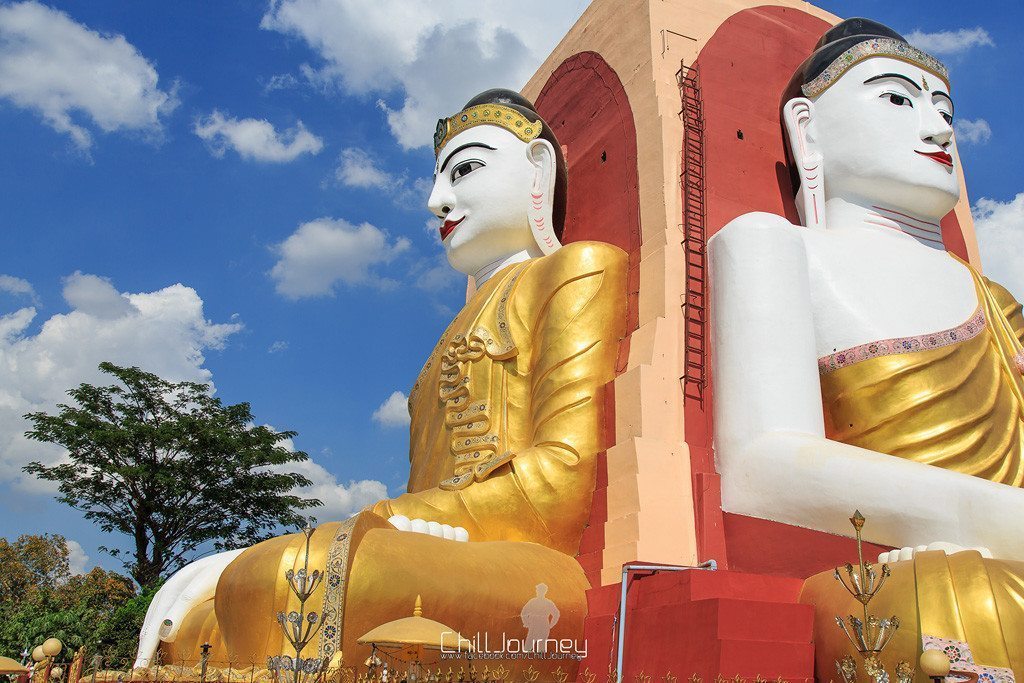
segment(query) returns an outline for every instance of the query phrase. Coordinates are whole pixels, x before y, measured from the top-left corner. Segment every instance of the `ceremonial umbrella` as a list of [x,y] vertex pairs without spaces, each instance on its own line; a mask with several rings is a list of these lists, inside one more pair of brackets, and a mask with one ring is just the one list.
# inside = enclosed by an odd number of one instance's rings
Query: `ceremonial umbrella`
[[443,650],[447,652],[473,652],[472,644],[452,628],[441,623],[422,616],[422,602],[419,594],[416,599],[412,616],[390,621],[371,630],[358,639],[358,643],[396,650],[407,656],[413,661],[421,661],[425,650]]
[[29,670],[14,659],[4,656],[0,656],[0,675],[7,674],[20,674],[25,673]]

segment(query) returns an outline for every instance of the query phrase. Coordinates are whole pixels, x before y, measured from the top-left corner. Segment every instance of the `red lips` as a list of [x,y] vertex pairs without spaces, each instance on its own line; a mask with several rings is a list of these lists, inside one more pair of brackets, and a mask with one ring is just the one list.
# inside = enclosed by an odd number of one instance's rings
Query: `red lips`
[[440,237],[442,241],[448,237],[455,228],[458,225],[465,219],[465,215],[459,219],[454,221],[448,220],[444,221],[439,229]]
[[930,158],[937,162],[949,167],[953,167],[953,159],[949,154],[943,151],[935,152],[923,152],[916,150],[915,151],[919,154]]

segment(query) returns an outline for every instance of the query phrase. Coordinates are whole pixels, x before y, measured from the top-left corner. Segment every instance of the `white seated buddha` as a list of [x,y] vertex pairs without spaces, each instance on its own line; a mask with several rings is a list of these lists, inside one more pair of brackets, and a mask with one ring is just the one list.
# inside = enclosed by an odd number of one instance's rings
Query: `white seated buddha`
[[1010,294],[945,249],[939,223],[960,198],[951,91],[946,69],[937,60],[907,44],[897,33],[875,22],[853,18],[831,29],[794,77],[782,113],[799,184],[797,204],[803,226],[769,213],[750,213],[734,219],[709,241],[710,254],[715,396],[716,451],[726,511],[832,533],[847,534],[849,513],[858,507],[871,521],[868,540],[901,549],[889,559],[909,559],[917,547],[986,548],[997,558],[1024,561],[1024,410],[1020,339],[1024,332],[1021,308]]

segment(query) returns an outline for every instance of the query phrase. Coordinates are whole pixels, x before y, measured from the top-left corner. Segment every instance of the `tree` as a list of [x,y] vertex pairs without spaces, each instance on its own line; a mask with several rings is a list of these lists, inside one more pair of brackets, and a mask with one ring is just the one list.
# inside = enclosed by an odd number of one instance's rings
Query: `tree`
[[59,405],[57,415],[38,412],[25,415],[34,427],[25,434],[30,439],[59,445],[67,450],[69,462],[48,466],[34,461],[23,469],[43,479],[60,483],[58,500],[81,511],[104,531],[129,535],[135,548],[129,552],[107,548],[102,549],[118,558],[141,587],[149,588],[187,562],[191,553],[206,543],[221,551],[256,543],[281,526],[304,525],[303,510],[323,503],[296,495],[293,490],[311,483],[304,475],[286,471],[287,464],[307,460],[307,454],[281,445],[296,434],[254,425],[249,403],[224,406],[204,383],[170,382],[136,367],[124,368],[104,361],[99,369],[120,381],[108,387],[83,384],[67,392],[77,405]]
[[5,538],[0,538],[0,605],[9,605],[16,601],[34,601],[42,595],[50,593],[70,577],[69,553],[64,536],[48,535],[22,535],[12,543]]
[[67,646],[66,655],[81,646],[123,659],[134,652],[138,635],[152,592],[137,593],[134,584],[128,577],[96,567],[86,574],[72,575],[69,566],[69,553],[65,538],[59,535],[22,535],[13,542],[0,537],[0,652],[16,653],[39,644],[47,637],[56,636]]

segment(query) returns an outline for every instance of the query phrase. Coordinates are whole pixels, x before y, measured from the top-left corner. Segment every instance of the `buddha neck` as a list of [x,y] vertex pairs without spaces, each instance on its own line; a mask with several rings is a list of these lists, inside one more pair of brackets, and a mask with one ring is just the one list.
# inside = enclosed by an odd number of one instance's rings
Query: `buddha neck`
[[481,286],[495,273],[507,266],[543,255],[539,253],[535,253],[530,249],[525,249],[510,255],[501,257],[484,266],[474,274],[474,281],[477,287]]
[[900,232],[903,239],[912,239],[925,246],[939,250],[945,250],[941,232],[940,221],[941,217],[927,217],[914,214],[904,209],[898,209],[872,203],[868,200],[854,202],[843,198],[835,197],[826,201],[826,224],[828,229],[867,230],[892,234]]

